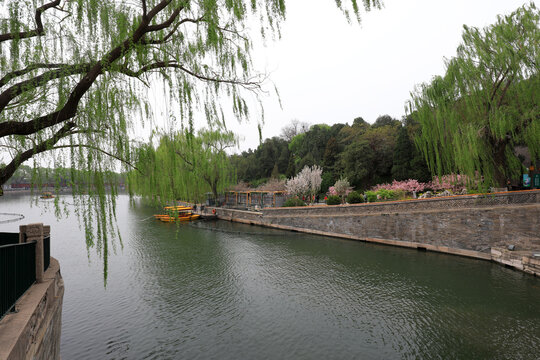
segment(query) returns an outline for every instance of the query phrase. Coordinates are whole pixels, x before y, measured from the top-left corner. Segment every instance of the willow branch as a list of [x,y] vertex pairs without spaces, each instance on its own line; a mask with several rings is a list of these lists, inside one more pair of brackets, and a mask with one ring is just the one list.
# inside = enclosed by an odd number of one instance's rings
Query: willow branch
[[203,16],[198,19],[184,19],[176,23],[163,39],[159,39],[147,40],[142,41],[142,44],[155,45],[165,44],[177,31],[180,26],[181,25],[188,22],[197,23],[201,21],[204,21],[204,16]]
[[501,107],[503,101],[505,97],[507,91],[509,87],[512,83],[514,79],[515,75],[516,74],[512,74],[512,75],[510,78],[506,83],[504,88],[503,88],[502,92],[498,101],[498,107]]
[[142,67],[138,70],[134,70],[130,69],[126,66],[116,69],[123,74],[132,77],[138,77],[144,73],[152,70],[168,68],[178,69],[183,71],[192,76],[204,81],[211,82],[220,83],[224,83],[241,86],[247,88],[260,88],[262,82],[258,81],[254,81],[234,79],[225,79],[197,73],[189,69],[182,65],[175,62],[169,62],[159,61],[154,63],[148,64]]
[[[170,4],[172,0],[163,0],[154,7],[148,14],[147,19],[143,19],[132,35],[122,43],[108,52],[101,60],[91,66],[84,77],[79,81],[70,94],[67,101],[61,109],[43,116],[38,117],[28,122],[22,122],[12,121],[0,123],[0,138],[9,135],[28,135],[71,119],[76,116],[79,103],[83,96],[90,88],[99,76],[104,72],[105,68],[130,51],[131,45],[140,41],[146,33],[149,26],[149,22],[160,12]],[[11,96],[8,92],[5,96],[8,98]],[[0,107],[0,112],[2,111],[2,107]]]
[[34,147],[19,154],[7,165],[0,170],[0,184],[4,184],[14,173],[20,165],[25,161],[29,159],[37,154],[50,150],[60,139],[68,135],[71,129],[77,126],[72,122],[68,122],[57,132],[50,138],[43,141],[39,144]]
[[0,88],[6,84],[11,80],[15,78],[26,74],[32,71],[39,69],[51,69],[69,66],[66,64],[56,64],[39,63],[31,64],[26,67],[26,68],[19,70],[14,71],[7,74],[0,79]]
[[84,73],[91,69],[92,65],[91,63],[82,64],[68,65],[61,68],[49,71],[27,80],[18,83],[10,87],[0,94],[0,112],[2,112],[9,103],[16,97],[27,91],[31,90],[44,85],[53,80],[65,77]]
[[28,38],[34,37],[41,36],[45,33],[42,21],[42,14],[49,9],[59,5],[62,0],[56,0],[45,4],[41,7],[37,8],[35,14],[36,28],[33,30],[23,32],[13,33],[0,34],[0,43],[8,40]]
[[143,15],[143,19],[146,19],[147,17],[147,7],[146,0],[142,0]]
[[183,6],[179,6],[181,7],[177,7],[165,22],[156,25],[152,25],[147,27],[145,32],[153,32],[161,30],[168,28],[173,24],[174,20],[178,17],[180,13],[184,8]]
[[196,169],[192,162],[189,161],[180,151],[176,150],[175,152],[183,161],[189,165],[190,165],[191,169],[192,170]]
[[51,148],[51,150],[67,148],[71,148],[80,147],[87,148],[98,151],[125,164],[136,170],[140,173],[143,174],[143,172],[129,161],[104,150],[98,147],[92,145],[84,144],[78,144],[76,145],[61,145]]

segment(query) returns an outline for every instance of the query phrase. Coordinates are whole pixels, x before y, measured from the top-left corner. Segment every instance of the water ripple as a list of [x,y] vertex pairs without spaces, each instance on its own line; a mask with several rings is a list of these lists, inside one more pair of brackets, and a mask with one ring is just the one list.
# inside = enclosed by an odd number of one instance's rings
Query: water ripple
[[222,222],[177,225],[142,220],[152,215],[153,210],[145,207],[129,208],[126,198],[120,197],[118,215],[124,242],[111,257],[108,284],[104,287],[100,259],[91,253],[89,264],[81,232],[71,222],[57,223],[26,207],[24,202],[7,200],[0,204],[0,211],[17,211],[32,219],[53,223],[56,233],[70,232],[71,238],[56,237],[52,253],[60,260],[66,288],[64,302],[61,356],[65,359],[424,359],[534,359],[540,346],[540,279],[485,262],[439,254],[427,253]]

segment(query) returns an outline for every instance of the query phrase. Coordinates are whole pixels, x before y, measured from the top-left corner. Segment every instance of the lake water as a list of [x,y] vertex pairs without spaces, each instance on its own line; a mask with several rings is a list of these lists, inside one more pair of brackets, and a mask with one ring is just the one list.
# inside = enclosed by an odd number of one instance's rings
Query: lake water
[[131,206],[126,195],[119,198],[117,214],[123,242],[117,240],[110,252],[107,283],[104,287],[102,260],[94,248],[87,251],[83,234],[74,214],[57,221],[50,200],[31,206],[30,195],[6,195],[0,199],[0,212],[23,213],[26,219],[18,222],[0,224],[0,231],[18,231],[18,225],[39,222],[51,225],[51,254],[59,260],[65,284],[61,354],[63,359],[414,359],[538,359],[540,355],[540,279],[487,262],[452,256],[268,229],[219,221],[175,225],[162,223],[149,218],[156,210],[141,205]]

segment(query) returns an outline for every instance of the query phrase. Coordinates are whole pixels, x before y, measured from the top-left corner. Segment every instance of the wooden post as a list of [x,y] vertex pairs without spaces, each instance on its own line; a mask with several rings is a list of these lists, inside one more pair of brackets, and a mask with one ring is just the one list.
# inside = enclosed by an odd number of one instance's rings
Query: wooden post
[[[35,255],[36,261],[35,260],[36,270],[36,283],[40,283],[43,282],[44,272],[44,245],[43,241],[44,235],[44,230],[48,233],[50,233],[50,226],[43,227],[43,223],[35,223],[24,226],[20,226],[20,239],[22,238],[24,242],[29,242],[36,241],[36,251]],[[26,234],[25,238],[23,234]]]

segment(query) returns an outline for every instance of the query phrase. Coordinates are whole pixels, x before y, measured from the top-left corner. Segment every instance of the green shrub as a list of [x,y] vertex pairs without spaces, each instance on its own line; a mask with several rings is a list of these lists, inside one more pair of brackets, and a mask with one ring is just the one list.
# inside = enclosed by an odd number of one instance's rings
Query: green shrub
[[386,200],[395,199],[397,194],[396,193],[394,190],[393,190],[382,189],[378,190],[376,194],[379,195],[380,199]]
[[367,197],[367,202],[371,203],[372,202],[376,202],[377,200],[377,192],[372,191],[368,191],[365,193]]
[[398,200],[403,200],[407,198],[407,193],[403,190],[394,190],[394,195],[393,199]]
[[350,204],[363,203],[364,201],[364,199],[362,195],[355,191],[351,191],[353,192],[349,193],[346,199],[346,201]]
[[341,204],[341,198],[339,196],[335,195],[329,195],[326,201],[327,206],[328,205],[337,205]]
[[299,197],[294,197],[285,201],[283,207],[291,207],[306,206],[305,202],[298,198]]

